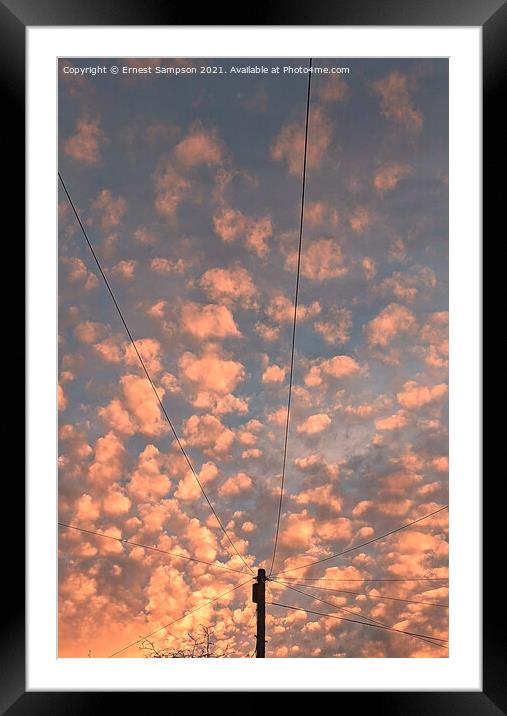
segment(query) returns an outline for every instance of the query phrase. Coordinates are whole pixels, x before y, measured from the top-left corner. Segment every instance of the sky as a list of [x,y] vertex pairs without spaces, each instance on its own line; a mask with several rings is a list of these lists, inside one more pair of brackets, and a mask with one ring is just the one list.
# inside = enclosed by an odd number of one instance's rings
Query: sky
[[[255,644],[255,615],[248,569],[270,568],[278,513],[290,369],[308,75],[296,72],[274,73],[271,68],[307,66],[308,60],[61,59],[59,63],[59,170],[181,444],[239,556],[219,526],[166,421],[62,189],[59,194],[59,521],[87,531],[59,528],[59,657],[106,657],[150,633],[157,647],[175,650],[188,646],[188,633],[210,626],[218,649],[238,658],[252,655]],[[368,541],[446,506],[448,493],[448,60],[314,59],[314,67],[349,67],[349,73],[312,74],[302,246],[292,394],[282,512],[272,580],[267,584],[266,657],[447,657],[445,648],[395,630],[448,639],[448,613],[448,595],[448,510],[358,549],[310,567],[301,567]],[[267,66],[268,74],[231,73],[231,67]],[[87,67],[118,65],[120,74],[83,72]],[[146,656],[137,642],[117,656],[139,658]],[[166,551],[221,565],[224,569],[167,555]],[[236,586],[237,590],[180,619]],[[322,615],[270,605],[272,601]]]

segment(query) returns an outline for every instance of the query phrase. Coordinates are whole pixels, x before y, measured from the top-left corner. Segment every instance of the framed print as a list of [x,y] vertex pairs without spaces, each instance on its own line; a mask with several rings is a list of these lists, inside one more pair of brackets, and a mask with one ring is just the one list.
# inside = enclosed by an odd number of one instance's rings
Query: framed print
[[[2,686],[3,712],[98,713],[122,692],[243,692],[335,691],[393,713],[503,713],[502,656],[488,591],[483,595],[482,499],[486,498],[485,557],[496,538],[495,501],[483,490],[481,472],[481,128],[490,153],[495,145],[505,8],[427,6],[424,11],[397,5],[283,12],[273,5],[258,25],[220,24],[217,17],[188,26],[180,11],[154,4],[79,8],[11,2],[1,8],[5,32],[3,77],[14,119],[26,89],[27,197],[28,437],[26,499],[26,616],[14,606],[7,622]],[[14,583],[15,605],[24,604],[21,576]],[[19,117],[11,132],[21,142]]]

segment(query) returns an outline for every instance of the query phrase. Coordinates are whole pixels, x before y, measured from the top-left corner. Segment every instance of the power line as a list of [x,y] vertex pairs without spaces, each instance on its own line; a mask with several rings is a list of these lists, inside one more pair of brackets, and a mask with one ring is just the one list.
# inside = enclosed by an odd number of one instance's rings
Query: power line
[[300,271],[302,247],[302,242],[304,218],[304,209],[308,135],[310,102],[312,66],[312,58],[309,58],[309,65],[307,95],[305,127],[304,148],[302,180],[301,205],[300,216],[299,239],[295,289],[293,321],[288,398],[283,453],[282,472],[275,538],[272,558],[269,575],[272,575],[276,555],[279,533],[285,477],[286,466],[292,390],[296,331],[298,298],[299,292]]
[[401,582],[424,581],[449,581],[449,577],[433,578],[420,577],[414,578],[377,578],[379,579],[371,578],[329,578],[317,577],[313,578],[301,577],[285,577],[284,579],[292,581],[317,581],[340,582]]
[[[374,595],[367,593],[360,593],[348,590],[333,589],[319,586],[317,585],[308,585],[298,582],[293,582],[293,584],[300,586],[311,587],[311,588],[335,593],[362,596],[372,599],[377,599],[403,602],[422,605],[438,607],[447,609],[449,605],[423,601],[391,597],[384,595]],[[286,586],[290,588],[292,585],[282,581],[274,579],[273,581]]]
[[224,526],[204,489],[171,421],[146,366],[113,292],[81,220],[59,171],[58,176],[77,221],[102,277],[104,281],[125,329],[153,391],[160,407],[167,421],[180,450],[203,495],[207,502],[221,529],[236,553],[249,571],[253,574],[253,571],[239,552]]
[[[393,628],[385,623],[360,613],[359,615],[355,612],[342,606],[336,605],[317,596],[300,590],[288,585],[284,585],[289,589],[303,595],[339,610],[356,616],[361,616],[361,618],[369,621],[384,627]],[[417,638],[426,642],[433,643],[432,641],[428,641],[433,637],[428,637],[418,636]],[[284,584],[275,579],[274,581],[280,584]]]
[[107,658],[110,658],[116,656],[131,647],[141,642],[159,632],[169,627],[182,620],[186,617],[215,602],[221,599],[225,596],[248,584],[253,579],[249,578],[248,580],[203,604],[185,613],[185,614],[163,626],[158,628],[147,635],[141,637],[137,640],[116,651]]
[[70,529],[120,542],[122,544],[127,544],[164,554],[177,558],[199,563],[231,572],[244,575],[245,572],[224,566],[220,564],[205,561],[175,553],[170,552],[156,547],[150,546],[129,540],[111,536],[106,534],[86,529],[60,522],[57,522],[59,526]]
[[373,543],[390,535],[405,529],[446,509],[448,509],[448,505],[445,506],[397,528],[369,540],[327,557],[296,567],[279,572],[274,576],[277,576],[309,567],[330,560],[348,553],[355,550]]
[[[433,641],[429,642],[436,646],[446,649],[449,648],[444,644],[448,641],[439,638],[403,630],[399,630],[392,627],[377,625],[379,624],[372,624],[335,615],[327,614],[315,611],[274,602],[269,602],[269,604],[298,611],[302,611],[307,613],[348,622],[356,623],[361,625],[395,632],[405,634],[410,636],[419,637]],[[434,642],[444,642],[443,644]]]

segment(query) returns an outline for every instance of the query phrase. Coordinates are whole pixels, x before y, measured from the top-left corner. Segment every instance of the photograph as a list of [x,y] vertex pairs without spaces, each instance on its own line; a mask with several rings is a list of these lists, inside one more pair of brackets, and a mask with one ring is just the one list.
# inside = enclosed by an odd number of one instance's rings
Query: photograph
[[453,650],[449,640],[449,380],[449,58],[304,58],[60,57],[58,64],[58,269],[58,658],[178,658],[447,659]]

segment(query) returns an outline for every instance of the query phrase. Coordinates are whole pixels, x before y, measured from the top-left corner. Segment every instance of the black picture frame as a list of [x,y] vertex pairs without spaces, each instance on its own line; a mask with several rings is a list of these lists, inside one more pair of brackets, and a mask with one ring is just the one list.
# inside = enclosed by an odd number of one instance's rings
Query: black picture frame
[[[193,25],[197,15],[200,25],[310,25],[481,26],[483,31],[483,125],[484,233],[495,224],[495,214],[504,204],[505,182],[493,181],[493,166],[502,153],[506,123],[502,97],[506,66],[507,4],[498,0],[428,0],[424,2],[396,0],[315,1],[309,4],[270,1],[246,6],[249,22],[228,6],[207,5],[202,8],[160,0],[82,0],[0,0],[0,72],[6,129],[4,136],[15,150],[12,160],[4,165],[7,181],[5,205],[10,216],[23,216],[25,121],[25,35],[27,27],[73,25]],[[502,632],[503,619],[497,589],[498,558],[495,554],[496,546],[504,541],[501,534],[503,501],[498,499],[496,488],[485,483],[483,505],[484,531],[483,692],[340,692],[334,695],[336,707],[341,710],[349,703],[356,708],[371,709],[390,716],[455,714],[461,716],[494,716],[507,713],[507,693],[505,675],[505,643]],[[118,692],[25,692],[25,591],[23,509],[25,487],[20,474],[10,471],[9,498],[4,500],[3,520],[4,552],[4,604],[0,637],[0,713],[15,716],[22,714],[95,714],[117,712],[122,695]],[[163,709],[176,707],[175,693],[149,693],[150,704],[155,696]],[[8,335],[15,335],[20,323],[10,312],[4,312],[4,329]],[[243,711],[261,706],[258,698],[244,699],[238,693],[237,706]],[[130,705],[137,709],[148,695],[145,691],[127,694]],[[13,241],[20,254],[18,261],[24,261],[24,245],[18,230]],[[194,709],[196,697],[210,694],[194,693],[183,702]],[[307,702],[305,693],[300,693],[297,701],[304,709]],[[21,333],[17,346],[25,342]]]

